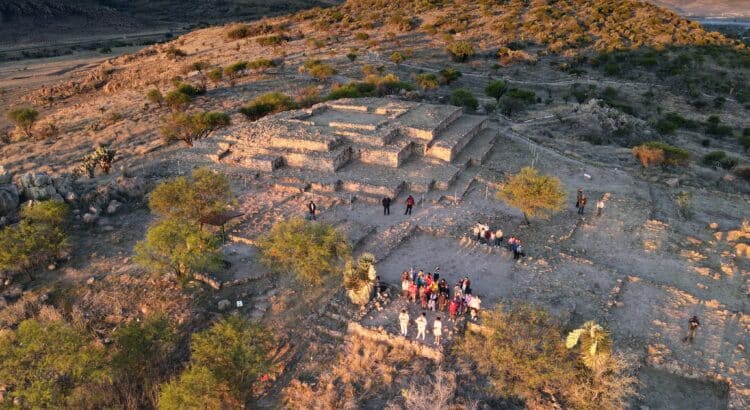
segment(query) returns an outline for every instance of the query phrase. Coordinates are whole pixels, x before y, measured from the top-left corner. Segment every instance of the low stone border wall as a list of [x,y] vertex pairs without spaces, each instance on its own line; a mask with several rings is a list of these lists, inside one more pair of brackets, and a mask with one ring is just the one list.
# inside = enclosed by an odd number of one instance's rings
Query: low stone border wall
[[373,329],[365,327],[355,322],[349,322],[347,332],[351,335],[355,335],[375,341],[389,344],[390,345],[414,350],[420,356],[433,360],[438,363],[442,362],[444,357],[442,352],[438,350],[417,341],[412,341],[400,336],[391,334],[383,330]]

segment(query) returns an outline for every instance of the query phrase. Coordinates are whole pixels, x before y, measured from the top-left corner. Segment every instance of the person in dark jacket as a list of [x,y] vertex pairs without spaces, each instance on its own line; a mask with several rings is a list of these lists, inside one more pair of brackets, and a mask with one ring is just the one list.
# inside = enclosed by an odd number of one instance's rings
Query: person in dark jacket
[[384,211],[384,215],[390,215],[390,206],[392,201],[391,198],[386,196],[382,199],[382,203]]
[[692,343],[697,329],[700,325],[698,318],[694,315],[689,319],[688,328],[688,332],[687,337],[683,338],[683,342],[687,342]]
[[414,206],[415,202],[415,200],[412,195],[411,196],[410,194],[406,200],[406,208],[405,215],[411,215],[413,206]]
[[316,220],[316,211],[317,207],[314,201],[310,201],[308,205],[308,209],[310,216],[312,220]]

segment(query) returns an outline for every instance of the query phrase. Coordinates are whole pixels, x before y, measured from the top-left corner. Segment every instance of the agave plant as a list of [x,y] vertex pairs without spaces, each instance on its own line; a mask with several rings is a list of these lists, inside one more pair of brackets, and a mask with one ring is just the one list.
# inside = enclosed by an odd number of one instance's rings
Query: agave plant
[[612,344],[609,334],[604,328],[593,321],[588,321],[579,328],[571,331],[566,338],[566,347],[570,349],[580,344],[580,353],[581,359],[585,366],[597,372],[604,369],[612,351]]

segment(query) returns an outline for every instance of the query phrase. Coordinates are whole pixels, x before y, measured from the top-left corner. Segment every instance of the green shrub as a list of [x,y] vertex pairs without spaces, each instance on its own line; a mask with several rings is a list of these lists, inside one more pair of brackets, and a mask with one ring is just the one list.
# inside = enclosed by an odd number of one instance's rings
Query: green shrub
[[23,408],[80,408],[97,407],[95,395],[91,394],[105,387],[109,376],[105,364],[105,350],[95,346],[87,332],[76,329],[60,320],[45,322],[33,319],[29,319],[20,323],[16,329],[5,329],[0,334],[0,384],[14,387],[7,392],[4,401],[8,405],[18,398],[23,404]]
[[278,64],[272,60],[266,59],[259,59],[253,60],[248,62],[246,67],[250,69],[257,70],[262,70],[274,67]]
[[336,87],[326,96],[325,100],[333,100],[345,98],[361,98],[375,95],[376,89],[375,84],[364,82],[350,82],[348,84]]
[[165,50],[165,53],[169,59],[178,59],[187,56],[187,53],[184,51],[175,47],[173,45],[171,46]]
[[208,72],[207,76],[209,80],[216,84],[222,81],[223,77],[223,70],[220,68],[215,68]]
[[198,112],[190,113],[178,112],[165,119],[160,129],[160,133],[165,140],[169,142],[174,141],[182,141],[188,146],[193,146],[194,141],[205,138],[212,132],[219,129],[230,125],[230,116],[221,112]]
[[534,92],[526,90],[514,88],[506,92],[504,96],[502,96],[498,102],[498,105],[504,115],[510,115],[518,111],[525,109],[528,105],[533,104],[536,100],[536,96]]
[[341,272],[341,263],[349,257],[351,253],[350,247],[343,235],[338,232],[333,226],[320,222],[310,222],[298,218],[278,223],[267,234],[260,238],[257,243],[264,261],[268,267],[281,271],[290,271],[296,274],[298,278],[306,282],[316,284],[321,282],[323,275]]
[[242,74],[248,67],[249,61],[238,61],[224,68],[224,75],[230,78],[230,81],[234,81],[237,78],[242,75]]
[[654,129],[658,132],[663,135],[672,134],[678,129],[678,125],[673,122],[663,118],[663,119],[658,120],[656,124],[654,125]]
[[399,51],[395,51],[389,56],[389,60],[397,65],[400,65],[405,59],[404,55],[400,52]]
[[227,384],[219,382],[210,369],[202,366],[191,365],[180,374],[178,378],[162,385],[160,391],[158,405],[159,410],[208,409],[223,409],[242,408],[244,404],[232,396],[229,392],[230,388]]
[[750,132],[749,134],[750,129],[745,129],[743,135],[738,138],[738,142],[743,148],[746,152],[750,147]]
[[257,38],[256,41],[259,45],[264,46],[277,46],[288,40],[284,37],[279,35],[272,35],[270,36]]
[[157,104],[161,108],[164,101],[164,97],[160,91],[161,90],[155,89],[151,89],[153,90],[149,90],[146,96],[148,101],[152,103]]
[[87,175],[89,178],[93,178],[95,170],[97,166],[106,174],[109,174],[110,169],[116,155],[116,150],[103,146],[101,146],[96,148],[94,152],[86,156],[81,159],[81,164],[78,168],[78,173]]
[[352,52],[347,53],[346,56],[349,60],[350,62],[354,62],[357,58],[358,57],[357,53],[352,51]]
[[228,212],[235,201],[228,178],[224,175],[213,171],[207,168],[195,168],[190,178],[182,177],[173,178],[158,184],[149,196],[149,209],[162,218],[182,221],[191,223],[197,227],[202,228],[204,220],[209,218],[213,215],[218,215]]
[[632,152],[634,156],[644,167],[648,167],[656,165],[667,166],[687,166],[691,157],[687,150],[658,141],[651,141],[646,143],[633,147]]
[[165,274],[174,274],[181,279],[187,279],[197,273],[213,273],[219,271],[223,264],[223,260],[220,248],[220,240],[210,233],[202,231],[196,226],[177,219],[166,219],[156,223],[147,230],[145,240],[138,242],[134,249],[135,253],[134,261],[152,273]]
[[468,42],[464,41],[456,41],[449,44],[446,49],[449,54],[450,54],[453,61],[460,62],[465,62],[470,58],[474,56],[475,52],[473,45]]
[[718,151],[714,151],[707,154],[702,158],[703,165],[714,167],[719,167],[725,169],[731,169],[738,165],[739,161],[737,158],[727,156],[725,152],[720,150]]
[[175,111],[184,110],[189,105],[192,100],[191,96],[187,94],[181,92],[177,90],[173,90],[168,93],[164,99],[165,103],[169,106]]
[[421,73],[416,76],[416,82],[418,87],[424,90],[438,89],[439,85],[439,81],[436,75],[432,73]]
[[312,59],[305,62],[303,66],[304,70],[309,74],[319,80],[323,80],[332,77],[336,73],[335,69],[331,66],[323,63],[319,60]]
[[240,108],[240,112],[245,115],[248,119],[254,121],[267,115],[284,111],[296,108],[297,106],[292,98],[284,94],[277,92],[271,92],[257,97],[244,106]]
[[21,220],[18,224],[5,227],[0,230],[0,270],[12,273],[19,273],[44,264],[55,259],[63,252],[69,250],[69,245],[66,222],[69,211],[68,205],[61,201],[44,201],[21,209]]
[[612,76],[616,76],[620,74],[621,73],[621,69],[619,65],[617,63],[613,62],[609,62],[604,65],[604,70],[605,74]]
[[440,71],[440,75],[443,80],[446,84],[450,84],[455,81],[462,76],[461,72],[452,67],[446,67]]
[[7,115],[9,120],[13,122],[17,127],[23,131],[27,138],[32,138],[32,129],[39,116],[38,111],[32,108],[25,107],[23,108],[18,108],[10,109]]
[[243,24],[239,24],[229,28],[226,33],[226,36],[231,40],[236,40],[244,38],[249,36],[250,29],[247,25]]
[[478,101],[471,92],[465,89],[461,88],[453,91],[451,98],[451,104],[468,108],[475,111],[478,107]]
[[364,41],[368,40],[370,37],[368,33],[364,32],[358,32],[354,35],[357,40]]
[[394,74],[390,73],[383,76],[372,75],[367,77],[365,82],[368,83],[375,88],[375,94],[380,97],[388,95],[398,94],[402,90],[411,91],[415,88],[411,84],[402,81]]
[[190,84],[184,83],[182,83],[177,86],[176,91],[182,93],[191,97],[194,97],[199,95],[203,93],[203,90],[200,89]]
[[508,86],[506,82],[502,80],[494,80],[487,85],[485,89],[485,94],[490,97],[495,98],[499,103],[500,98],[504,95],[507,90]]
[[507,182],[503,184],[496,194],[497,198],[522,211],[525,221],[529,224],[529,218],[537,217],[548,219],[553,213],[561,211],[564,207],[565,195],[562,184],[559,179],[553,176],[541,174],[533,167],[524,167],[516,174],[510,176]]

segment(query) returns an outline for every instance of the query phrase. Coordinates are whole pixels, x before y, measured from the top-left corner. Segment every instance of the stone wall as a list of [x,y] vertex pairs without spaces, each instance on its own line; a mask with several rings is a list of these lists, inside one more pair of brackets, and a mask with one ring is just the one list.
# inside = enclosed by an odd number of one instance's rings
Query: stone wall
[[352,335],[356,335],[364,338],[402,348],[412,350],[418,355],[433,360],[438,363],[442,362],[444,357],[442,352],[434,348],[417,341],[412,341],[402,336],[393,335],[383,330],[371,329],[363,326],[355,322],[349,322],[347,332]]

